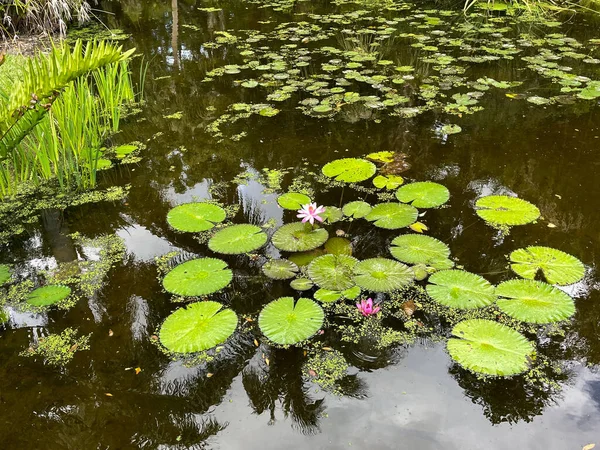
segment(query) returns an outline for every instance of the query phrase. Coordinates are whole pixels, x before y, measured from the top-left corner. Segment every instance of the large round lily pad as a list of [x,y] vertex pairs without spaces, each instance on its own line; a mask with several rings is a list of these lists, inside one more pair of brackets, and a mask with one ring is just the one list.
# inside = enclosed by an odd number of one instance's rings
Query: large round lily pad
[[170,271],[165,277],[163,281],[164,288],[169,292],[177,295],[186,296],[196,296],[207,295],[218,291],[224,288],[231,282],[233,275],[232,271],[227,267],[227,263],[219,259],[211,258],[202,258],[189,261],[179,265]]
[[382,203],[373,207],[370,213],[365,216],[366,220],[373,222],[376,227],[387,229],[397,229],[409,226],[417,220],[418,214],[418,210],[412,206],[406,204],[389,202],[391,203]]
[[429,279],[429,283],[426,288],[428,294],[437,302],[449,307],[461,309],[472,309],[487,306],[493,303],[497,298],[494,291],[494,287],[486,280],[481,276],[468,272],[460,270],[445,270],[432,274]]
[[282,195],[278,197],[277,201],[280,206],[285,209],[292,210],[299,210],[303,206],[311,203],[311,199],[306,195],[301,193],[291,192]]
[[277,344],[284,345],[291,345],[299,343],[311,337],[321,328],[324,318],[324,314],[322,308],[315,302],[309,299],[301,298],[295,303],[293,297],[282,297],[266,305],[261,312],[259,316],[259,326],[261,330],[269,340]]
[[530,223],[538,219],[540,215],[539,209],[534,205],[524,200],[519,198],[501,195],[494,195],[480,198],[475,205],[477,214],[487,222],[493,225],[507,226],[522,225]]
[[162,345],[171,352],[187,354],[206,350],[224,342],[232,335],[236,328],[238,320],[236,314],[230,309],[223,309],[222,305],[213,301],[204,301],[195,303],[177,310],[167,317],[161,326],[159,332],[159,338]]
[[499,308],[508,315],[523,322],[544,324],[566,320],[575,313],[575,305],[573,299],[561,290],[543,282],[531,280],[509,280],[498,285],[495,292],[500,298],[497,302]]
[[324,228],[314,228],[308,223],[297,222],[281,226],[275,233],[272,238],[273,245],[280,250],[292,252],[302,252],[312,250],[322,245],[328,240],[329,234]]
[[489,320],[473,319],[458,323],[452,330],[452,334],[457,337],[448,340],[447,347],[452,358],[466,369],[482,374],[496,376],[510,376],[519,374],[526,371],[529,366],[529,359],[534,350],[533,344],[517,331],[505,325]]
[[322,168],[322,173],[326,176],[342,182],[362,182],[372,177],[376,172],[376,166],[367,160],[355,158],[345,158],[330,162]]
[[2,264],[4,265],[0,265],[0,286],[6,283],[11,277],[11,271],[9,266]]
[[559,250],[547,247],[539,246],[532,246],[520,249],[513,251],[510,255],[511,269],[523,278],[534,279],[540,271],[548,282],[552,284],[567,285],[575,283],[583,278],[585,274],[585,268],[582,262],[573,256]]
[[353,278],[353,270],[359,260],[351,256],[341,254],[339,255],[328,254],[319,257],[313,260],[308,267],[308,273],[313,282],[319,286],[326,289],[340,291],[348,289],[355,285]]
[[199,232],[211,229],[217,223],[223,222],[226,217],[226,213],[224,209],[216,205],[207,203],[190,203],[176,206],[168,212],[167,221],[174,229],[186,232]]
[[412,283],[414,280],[414,272],[407,266],[394,260],[382,258],[373,258],[359,262],[354,268],[355,275],[354,280],[358,286],[365,290],[376,292],[392,292]]
[[454,264],[449,258],[450,254],[450,250],[446,244],[439,240],[429,236],[417,234],[405,234],[397,237],[392,241],[390,251],[393,256],[400,261],[410,264],[425,264],[440,270],[453,268]]
[[396,192],[396,198],[403,203],[409,203],[418,208],[432,208],[440,206],[447,202],[450,196],[448,189],[444,186],[438,183],[426,181],[428,182],[417,182],[408,184],[399,188]]
[[247,224],[240,224],[225,228],[217,232],[208,242],[208,246],[212,251],[225,254],[241,254],[250,252],[258,249],[267,243],[268,237],[266,233],[258,226]]
[[274,259],[268,261],[262,266],[262,270],[264,274],[268,277],[273,279],[280,280],[290,279],[295,277],[299,271],[299,267],[293,262],[286,259]]
[[63,300],[69,296],[72,290],[68,286],[60,285],[50,285],[38,288],[31,292],[27,297],[26,302],[34,306],[43,307],[53,305]]

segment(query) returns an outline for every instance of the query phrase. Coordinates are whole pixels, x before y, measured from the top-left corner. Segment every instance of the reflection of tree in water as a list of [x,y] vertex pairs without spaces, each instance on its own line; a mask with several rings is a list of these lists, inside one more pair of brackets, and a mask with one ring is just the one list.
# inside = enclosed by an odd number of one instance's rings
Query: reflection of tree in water
[[304,434],[313,434],[320,431],[319,424],[320,418],[325,411],[324,398],[313,400],[309,394],[310,386],[304,383],[302,371],[303,357],[303,349],[292,348],[288,350],[273,349],[269,354],[270,364],[261,363],[250,365],[241,373],[244,387],[250,400],[251,407],[258,415],[269,410],[271,423],[275,421],[275,412],[278,404],[286,417],[291,417],[296,428]]
[[452,364],[449,372],[464,390],[464,394],[476,404],[482,406],[484,414],[492,424],[507,422],[513,424],[520,421],[531,422],[535,416],[541,415],[545,407],[555,403],[560,394],[557,387],[553,387],[553,383],[566,382],[570,376],[566,372],[561,375],[547,371],[544,375],[550,378],[545,382],[541,381],[533,382],[529,381],[523,376],[518,376],[511,378],[483,378],[462,368],[457,364]]

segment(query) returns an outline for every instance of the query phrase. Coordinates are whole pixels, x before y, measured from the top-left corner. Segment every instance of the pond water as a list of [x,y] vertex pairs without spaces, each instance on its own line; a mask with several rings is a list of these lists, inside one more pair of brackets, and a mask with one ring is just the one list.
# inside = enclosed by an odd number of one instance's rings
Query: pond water
[[[125,243],[125,257],[114,264],[99,291],[68,309],[36,314],[13,310],[0,335],[0,441],[6,449],[76,449],[183,448],[248,449],[313,448],[431,449],[476,448],[579,449],[590,443],[600,444],[600,296],[596,259],[600,245],[600,184],[596,176],[600,166],[600,101],[578,91],[600,77],[599,23],[592,18],[514,19],[502,12],[487,17],[481,9],[467,19],[459,9],[432,4],[431,9],[398,2],[371,3],[270,1],[170,2],[127,0],[103,3],[107,24],[131,35],[123,45],[136,48],[148,63],[143,111],[128,120],[113,141],[145,143],[139,164],[120,166],[103,173],[102,187],[132,185],[125,200],[70,207],[64,213],[48,212],[2,247],[2,263],[12,263],[19,278],[78,259],[98,259],[97,250],[68,236],[75,231],[88,238],[117,234]],[[304,348],[277,349],[266,342],[253,322],[247,321],[212,362],[188,364],[163,354],[152,341],[159,326],[179,305],[162,288],[154,258],[177,250],[188,256],[215,256],[204,244],[169,227],[165,217],[173,206],[205,198],[240,207],[232,222],[281,225],[295,220],[295,213],[279,208],[276,196],[299,186],[314,190],[318,204],[337,205],[362,197],[360,191],[317,183],[315,176],[327,162],[389,150],[406,155],[402,175],[407,181],[433,180],[446,186],[452,197],[445,208],[421,210],[429,234],[448,244],[458,265],[496,284],[514,277],[507,265],[507,254],[528,245],[545,245],[575,255],[587,266],[584,280],[563,289],[575,299],[577,313],[558,331],[536,336],[537,350],[554,369],[532,377],[483,379],[453,363],[444,346],[451,329],[443,318],[417,311],[414,316],[436,332],[419,334],[414,341],[381,348],[364,339],[348,343],[334,332],[317,337],[311,348],[340,352],[351,367],[336,390],[322,388],[306,370]],[[254,322],[263,305],[281,296],[296,295],[286,282],[270,282],[260,274],[261,257],[216,255],[234,268],[233,284],[214,297]],[[516,195],[538,206],[543,216],[533,224],[513,227],[508,235],[486,224],[474,211],[475,199],[490,194]],[[64,370],[18,354],[47,334],[60,332],[69,326],[90,337],[88,351],[79,351]],[[368,221],[342,222],[328,227],[354,237],[356,258],[389,257],[387,244],[399,231],[374,232]],[[279,256],[271,244],[257,254]],[[347,92],[366,97],[354,103]],[[390,319],[391,329],[402,327]]]

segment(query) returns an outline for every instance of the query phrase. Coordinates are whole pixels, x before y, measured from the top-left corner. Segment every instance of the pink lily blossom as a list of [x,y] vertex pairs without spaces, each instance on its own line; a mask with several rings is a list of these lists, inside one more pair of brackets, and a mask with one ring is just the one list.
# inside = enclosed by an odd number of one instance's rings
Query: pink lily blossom
[[373,306],[373,301],[370,297],[366,300],[361,300],[361,302],[356,304],[357,307],[363,316],[368,317],[368,316],[377,314],[380,310],[380,306]]
[[312,226],[315,220],[320,221],[318,222],[323,222],[324,219],[318,215],[325,212],[326,208],[323,206],[317,206],[317,203],[312,203],[301,206],[303,207],[299,211],[297,217],[302,219],[302,223],[309,222]]

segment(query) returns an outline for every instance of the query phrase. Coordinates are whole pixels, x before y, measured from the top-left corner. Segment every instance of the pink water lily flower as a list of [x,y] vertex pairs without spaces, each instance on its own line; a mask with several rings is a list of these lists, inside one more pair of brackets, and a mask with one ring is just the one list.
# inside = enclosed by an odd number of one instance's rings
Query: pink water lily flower
[[380,306],[373,306],[373,301],[370,297],[366,300],[361,300],[361,302],[356,304],[357,307],[363,316],[368,317],[368,316],[377,314],[380,310]]
[[318,215],[325,212],[326,208],[323,206],[317,206],[317,203],[312,203],[301,206],[303,207],[299,211],[297,217],[302,219],[302,223],[309,222],[312,226],[315,220],[320,221],[318,222],[323,222],[324,219]]

